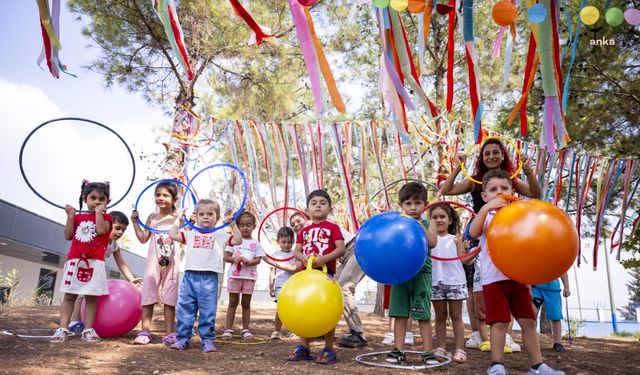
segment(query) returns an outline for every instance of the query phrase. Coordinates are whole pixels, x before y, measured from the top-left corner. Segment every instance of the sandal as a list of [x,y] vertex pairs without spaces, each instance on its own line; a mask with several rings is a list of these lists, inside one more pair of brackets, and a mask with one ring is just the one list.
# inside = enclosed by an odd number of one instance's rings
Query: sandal
[[424,351],[426,352],[421,352],[421,357],[423,364],[427,366],[439,364],[440,363],[438,359],[433,353]]
[[51,343],[58,343],[65,342],[66,338],[70,335],[70,331],[67,329],[62,327],[57,329],[51,337],[50,340]]
[[437,347],[439,348],[436,348],[433,354],[438,357],[449,357],[445,349],[441,347]]
[[270,339],[273,340],[280,340],[282,339],[282,335],[281,332],[277,331],[273,331],[270,336]]
[[241,331],[241,337],[242,341],[253,341],[254,338],[253,334],[247,329],[245,329]]
[[220,339],[223,340],[227,341],[232,339],[233,337],[233,330],[231,329],[226,329],[221,336]]
[[333,364],[337,362],[337,354],[335,350],[331,348],[324,348],[320,355],[319,356],[315,358],[314,363],[319,364],[326,365]]
[[168,334],[163,337],[162,342],[167,345],[170,346],[177,342],[178,340],[177,333],[175,332]]
[[136,336],[136,337],[133,342],[134,345],[146,345],[150,343],[151,341],[151,336],[149,332],[147,331],[140,331]]
[[287,358],[287,361],[295,361],[312,360],[311,353],[310,355],[310,350],[306,347],[302,345],[298,345],[294,350],[294,352],[289,354]]
[[457,349],[455,352],[454,356],[453,354],[453,360],[458,363],[463,363],[467,361],[467,354],[464,350],[460,349]]
[[97,333],[94,328],[89,328],[91,329],[86,329],[82,331],[81,336],[81,340],[87,342],[100,342],[101,340],[100,336]]

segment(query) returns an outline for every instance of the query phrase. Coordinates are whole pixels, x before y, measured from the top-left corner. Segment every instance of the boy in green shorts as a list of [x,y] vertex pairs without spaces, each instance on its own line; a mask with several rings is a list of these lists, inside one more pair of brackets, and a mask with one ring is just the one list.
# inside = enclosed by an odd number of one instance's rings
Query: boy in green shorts
[[[430,255],[428,253],[424,263],[418,274],[404,284],[392,285],[389,310],[389,316],[395,318],[394,327],[394,334],[395,348],[387,355],[386,362],[401,364],[405,362],[404,343],[407,319],[411,316],[414,320],[419,322],[420,333],[423,338],[423,347],[422,360],[427,366],[438,362],[432,351],[432,329],[431,325],[432,267]],[[429,224],[427,220],[423,220],[421,217],[427,203],[427,190],[421,183],[411,182],[404,185],[399,191],[399,202],[405,215],[417,220],[421,223],[426,233],[429,249],[435,247],[437,240],[435,228],[428,228]]]

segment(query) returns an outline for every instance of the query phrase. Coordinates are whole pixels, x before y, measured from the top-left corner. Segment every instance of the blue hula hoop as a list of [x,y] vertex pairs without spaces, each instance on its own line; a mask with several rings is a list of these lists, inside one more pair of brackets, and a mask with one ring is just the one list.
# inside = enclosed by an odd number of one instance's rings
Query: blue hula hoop
[[[134,210],[138,212],[137,208],[143,194],[149,189],[153,186],[159,183],[164,182],[168,182],[177,184],[185,187],[185,194],[182,199],[186,198],[186,191],[188,190],[191,194],[192,199],[195,206],[197,199],[195,195],[183,182],[173,179],[163,179],[154,181],[142,190],[137,199],[134,206]],[[145,224],[141,221],[139,217],[137,219],[138,224],[146,230],[155,233],[169,233],[171,230],[161,230],[150,227]],[[180,229],[184,228],[187,224],[186,223],[179,227]]]
[[[192,228],[192,229],[207,233],[216,231],[222,229],[226,227],[236,220],[243,211],[245,206],[248,195],[248,186],[246,178],[244,173],[239,168],[234,165],[225,163],[220,163],[207,166],[196,173],[189,181],[186,186],[186,190],[190,191],[191,184],[201,173],[209,169],[217,167],[227,167],[232,169],[238,172],[242,178],[244,186],[244,195],[239,209],[233,216],[231,221],[223,224],[219,226],[212,228],[202,228],[195,225],[191,223],[185,215],[185,220],[186,224]],[[182,205],[183,210],[186,201],[183,196]]]

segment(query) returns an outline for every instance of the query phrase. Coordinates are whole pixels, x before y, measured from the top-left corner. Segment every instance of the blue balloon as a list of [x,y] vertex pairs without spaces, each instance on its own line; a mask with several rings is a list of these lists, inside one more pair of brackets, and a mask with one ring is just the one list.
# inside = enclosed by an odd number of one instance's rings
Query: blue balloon
[[534,24],[538,24],[543,22],[546,18],[547,12],[546,8],[541,4],[535,4],[529,8],[527,15],[530,22]]
[[404,283],[414,277],[424,264],[428,251],[428,244],[426,235],[421,224],[414,219],[401,215],[397,212],[387,212],[375,216],[365,222],[359,230],[355,239],[354,247],[355,257],[365,274],[377,282],[391,285]]

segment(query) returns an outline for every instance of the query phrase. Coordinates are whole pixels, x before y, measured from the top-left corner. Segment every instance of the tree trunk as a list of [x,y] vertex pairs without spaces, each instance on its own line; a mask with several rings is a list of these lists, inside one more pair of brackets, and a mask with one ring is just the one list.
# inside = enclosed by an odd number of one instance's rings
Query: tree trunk
[[552,333],[551,329],[551,325],[550,321],[546,318],[546,304],[543,304],[541,307],[539,315],[540,315],[540,333],[546,334],[550,334]]
[[377,285],[376,299],[373,313],[377,315],[384,316],[384,308],[383,304],[384,294],[384,285],[379,283]]

